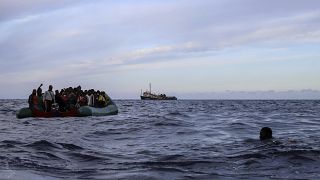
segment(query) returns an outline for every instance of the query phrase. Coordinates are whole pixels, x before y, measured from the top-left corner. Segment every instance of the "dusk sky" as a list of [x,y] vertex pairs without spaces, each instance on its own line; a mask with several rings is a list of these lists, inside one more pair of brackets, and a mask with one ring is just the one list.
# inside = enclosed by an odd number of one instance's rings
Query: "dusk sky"
[[233,97],[238,93],[271,93],[280,92],[286,98],[286,93],[313,92],[314,99],[320,92],[320,0],[314,0],[148,0],[59,0],[0,0],[0,98],[27,98],[33,88],[37,88],[40,83],[44,84],[44,91],[50,83],[56,88],[82,85],[83,89],[91,88],[104,90],[114,99],[131,98],[139,98],[141,89],[147,89],[150,81],[155,92],[175,95],[179,98],[219,98],[220,94],[224,98]]

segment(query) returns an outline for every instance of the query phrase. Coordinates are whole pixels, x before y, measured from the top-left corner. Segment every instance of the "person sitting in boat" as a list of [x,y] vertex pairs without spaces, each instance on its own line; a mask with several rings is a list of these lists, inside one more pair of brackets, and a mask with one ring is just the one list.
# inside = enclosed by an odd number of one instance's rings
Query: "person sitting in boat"
[[61,90],[60,95],[61,93],[61,97],[63,104],[64,108],[63,106],[65,112],[68,108],[68,96],[65,90]]
[[54,95],[53,90],[52,92],[53,86],[51,85],[49,85],[49,87],[48,91],[45,92],[43,97],[45,108],[45,112],[51,112],[52,108],[52,104],[54,103]]
[[79,96],[78,97],[77,103],[81,108],[81,106],[85,106],[88,105],[88,102],[86,97],[83,92],[80,92]]
[[105,102],[105,99],[102,95],[100,91],[97,91],[95,107],[99,107],[99,108],[104,106]]
[[103,91],[102,90],[102,95],[105,99],[105,105],[103,106],[106,106],[111,103],[111,100],[109,96]]

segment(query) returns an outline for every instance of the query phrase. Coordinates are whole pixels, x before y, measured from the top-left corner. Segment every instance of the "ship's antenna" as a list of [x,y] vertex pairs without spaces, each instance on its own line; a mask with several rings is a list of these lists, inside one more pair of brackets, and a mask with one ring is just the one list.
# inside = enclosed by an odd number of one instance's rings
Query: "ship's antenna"
[[149,84],[150,94],[151,92],[151,83],[149,83]]
[[142,95],[142,88],[141,90],[141,97]]

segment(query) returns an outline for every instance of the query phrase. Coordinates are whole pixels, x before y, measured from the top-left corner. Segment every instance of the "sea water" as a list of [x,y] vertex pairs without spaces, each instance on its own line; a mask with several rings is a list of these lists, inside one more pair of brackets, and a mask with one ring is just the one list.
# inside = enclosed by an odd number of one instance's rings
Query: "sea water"
[[[26,100],[0,100],[0,179],[7,179],[123,179],[234,179],[245,178],[254,179],[258,178],[267,179],[272,178],[279,179],[320,179],[320,101],[284,100],[194,100],[160,101],[120,100],[115,101],[119,108],[119,114],[114,116],[98,117],[46,118],[36,118],[16,119],[15,114],[18,109],[27,106]],[[267,141],[259,141],[259,130],[266,126],[272,128],[274,139]]]

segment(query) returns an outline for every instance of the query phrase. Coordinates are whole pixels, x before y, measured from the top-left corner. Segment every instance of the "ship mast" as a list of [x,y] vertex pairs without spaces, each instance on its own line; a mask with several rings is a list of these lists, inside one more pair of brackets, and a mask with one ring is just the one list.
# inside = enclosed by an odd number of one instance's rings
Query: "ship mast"
[[151,83],[149,83],[149,87],[150,93],[151,95]]

